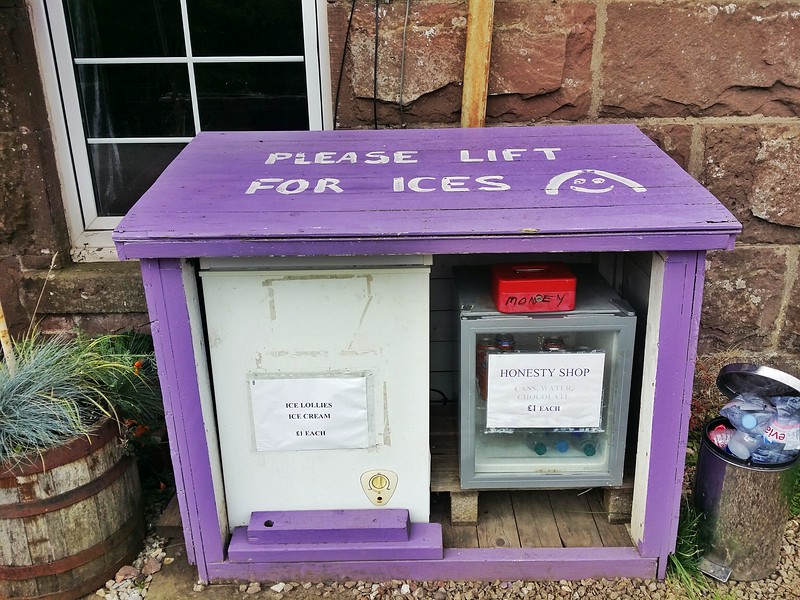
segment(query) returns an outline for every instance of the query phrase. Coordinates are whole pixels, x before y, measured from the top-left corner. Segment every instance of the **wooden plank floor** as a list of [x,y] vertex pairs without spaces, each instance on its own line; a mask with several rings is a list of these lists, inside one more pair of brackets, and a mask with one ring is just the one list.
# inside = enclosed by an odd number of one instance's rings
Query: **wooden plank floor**
[[479,498],[479,517],[477,525],[454,525],[450,523],[449,506],[449,495],[445,493],[432,493],[431,521],[441,523],[445,548],[533,548],[633,546],[627,527],[619,524],[610,524],[603,510],[600,490],[594,489],[586,492],[582,490],[516,491],[481,491]]

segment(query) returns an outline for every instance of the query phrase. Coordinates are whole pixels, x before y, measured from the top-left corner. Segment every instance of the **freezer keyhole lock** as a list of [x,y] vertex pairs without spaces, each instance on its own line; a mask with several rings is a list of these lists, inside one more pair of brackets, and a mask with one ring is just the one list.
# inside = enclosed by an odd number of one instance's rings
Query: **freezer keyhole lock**
[[396,488],[398,479],[397,474],[392,471],[386,470],[373,470],[365,472],[361,476],[361,485],[368,499],[376,506],[385,506],[391,498]]

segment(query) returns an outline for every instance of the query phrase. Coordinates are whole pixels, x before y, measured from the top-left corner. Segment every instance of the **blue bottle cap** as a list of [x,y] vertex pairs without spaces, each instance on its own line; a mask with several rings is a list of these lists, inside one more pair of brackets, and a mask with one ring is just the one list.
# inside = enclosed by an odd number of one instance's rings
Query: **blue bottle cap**
[[749,430],[753,429],[757,424],[757,420],[753,415],[749,414],[744,414],[741,419],[741,423],[743,428]]
[[563,453],[567,452],[569,448],[569,442],[566,440],[561,439],[556,442],[555,446],[557,451]]

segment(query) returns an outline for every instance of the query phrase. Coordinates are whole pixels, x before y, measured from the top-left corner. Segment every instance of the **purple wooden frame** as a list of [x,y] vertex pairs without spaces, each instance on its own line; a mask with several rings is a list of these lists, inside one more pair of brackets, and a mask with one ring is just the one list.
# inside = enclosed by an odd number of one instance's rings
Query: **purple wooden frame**
[[[528,234],[516,230],[486,232],[482,221],[476,219],[471,231],[409,234],[386,230],[386,235],[306,236],[277,235],[204,237],[173,229],[173,216],[187,214],[180,206],[169,204],[174,185],[168,182],[161,191],[157,182],[139,211],[135,208],[114,236],[121,256],[140,258],[161,377],[178,497],[189,556],[203,581],[226,579],[439,579],[576,579],[596,577],[664,577],[669,553],[674,550],[684,463],[704,275],[705,250],[731,248],[740,225],[696,184],[684,184],[676,193],[686,194],[686,185],[698,187],[702,202],[686,199],[687,224],[657,230],[657,220],[627,231],[578,231],[581,227]],[[203,421],[202,401],[204,380],[197,373],[207,368],[205,353],[195,336],[200,324],[191,322],[197,293],[194,258],[208,257],[324,255],[447,254],[542,252],[612,253],[632,251],[658,252],[663,259],[663,287],[655,325],[658,341],[652,380],[643,383],[653,387],[652,428],[648,447],[637,448],[650,465],[643,493],[644,523],[636,548],[446,549],[442,560],[401,560],[288,563],[232,563],[226,560],[227,532],[210,462],[208,429],[214,425]],[[652,145],[641,144],[641,135],[625,127],[602,129],[633,138],[652,155]],[[361,133],[358,139],[378,141],[385,132]],[[314,134],[297,134],[301,140],[315,140]],[[668,165],[658,153],[659,169]],[[581,132],[591,134],[592,126],[584,126]]]

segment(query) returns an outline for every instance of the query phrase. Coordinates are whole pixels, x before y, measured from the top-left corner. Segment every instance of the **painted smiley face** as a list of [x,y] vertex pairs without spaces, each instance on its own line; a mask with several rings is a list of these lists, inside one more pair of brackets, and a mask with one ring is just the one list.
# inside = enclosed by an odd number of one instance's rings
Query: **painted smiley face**
[[547,195],[557,195],[562,184],[571,183],[567,186],[573,191],[582,193],[599,194],[607,193],[615,189],[615,185],[611,181],[624,185],[638,193],[645,192],[646,188],[637,182],[615,173],[594,169],[579,169],[559,174],[551,178],[544,190]]
[[[569,186],[572,190],[585,193],[607,193],[614,189],[614,185],[603,186],[607,180],[602,177],[596,177],[589,179],[585,177],[576,177]],[[585,187],[587,183],[591,184],[594,187]]]

